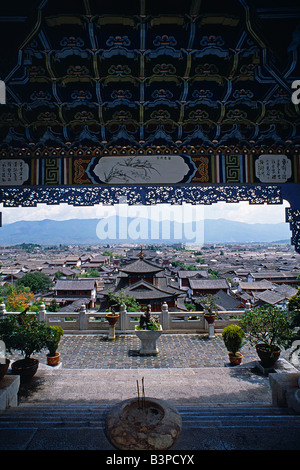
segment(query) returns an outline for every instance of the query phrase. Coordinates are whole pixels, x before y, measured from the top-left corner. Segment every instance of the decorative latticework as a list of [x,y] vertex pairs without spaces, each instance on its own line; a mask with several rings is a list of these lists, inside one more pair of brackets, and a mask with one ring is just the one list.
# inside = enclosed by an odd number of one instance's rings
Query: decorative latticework
[[6,188],[1,190],[0,197],[0,202],[3,202],[5,207],[34,207],[39,203],[52,204],[66,203],[76,206],[90,206],[101,203],[110,205],[119,203],[125,200],[129,205],[138,204],[157,204],[161,203],[180,204],[185,203],[209,205],[221,201],[232,203],[244,201],[248,201],[252,204],[282,204],[281,191],[279,187],[271,185],[265,186],[226,185],[222,186],[214,185],[203,186],[124,186],[94,187],[73,187],[63,188],[59,187],[15,188]]

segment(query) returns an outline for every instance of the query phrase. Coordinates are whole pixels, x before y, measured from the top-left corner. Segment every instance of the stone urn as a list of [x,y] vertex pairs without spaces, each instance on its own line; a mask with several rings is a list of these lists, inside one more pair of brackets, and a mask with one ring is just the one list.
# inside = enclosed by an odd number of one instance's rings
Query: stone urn
[[209,339],[211,339],[215,337],[214,332],[214,323],[216,318],[216,314],[217,313],[208,311],[204,313],[204,317],[208,324],[208,335]]
[[110,441],[117,449],[124,450],[162,450],[169,449],[176,442],[180,435],[182,427],[182,422],[181,417],[177,410],[165,401],[152,398],[146,398],[140,399],[136,398],[132,398],[114,406],[106,415],[106,433]]
[[111,339],[115,339],[115,326],[119,318],[119,314],[115,313],[114,309],[113,311],[107,314],[105,318],[109,323],[109,332],[108,339],[113,340]]
[[117,322],[119,318],[119,314],[116,314],[110,313],[108,314],[107,314],[105,318],[106,318],[106,319],[109,323],[110,326],[115,326],[115,325]]
[[162,328],[160,324],[160,329],[154,330],[142,330],[135,328],[135,332],[140,341],[140,347],[139,354],[142,355],[156,355],[159,351],[159,350],[156,343],[162,333]]

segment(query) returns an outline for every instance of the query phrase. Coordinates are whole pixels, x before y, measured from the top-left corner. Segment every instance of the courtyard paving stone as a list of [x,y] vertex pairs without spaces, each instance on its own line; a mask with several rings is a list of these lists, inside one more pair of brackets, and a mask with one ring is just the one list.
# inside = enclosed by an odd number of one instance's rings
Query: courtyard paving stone
[[[76,335],[66,334],[62,337],[58,351],[61,355],[62,367],[68,369],[126,369],[149,368],[190,368],[213,367],[223,367],[228,360],[228,354],[220,335],[216,335],[215,338],[208,340],[207,335],[191,334],[163,334],[157,343],[160,352],[155,356],[139,356],[140,343],[138,338],[134,335],[118,335],[115,340],[109,341],[105,335]],[[257,359],[255,348],[245,343],[241,351],[244,356],[243,362],[249,362]],[[34,355],[43,363],[46,363],[46,350]],[[283,350],[280,357],[288,359],[288,352]],[[16,360],[22,356],[15,354],[10,356],[11,360]]]

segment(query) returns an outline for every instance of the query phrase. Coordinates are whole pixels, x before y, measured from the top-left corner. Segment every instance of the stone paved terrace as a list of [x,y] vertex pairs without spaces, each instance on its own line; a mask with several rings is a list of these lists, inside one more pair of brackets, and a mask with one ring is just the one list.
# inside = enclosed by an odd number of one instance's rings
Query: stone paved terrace
[[[209,341],[205,335],[191,334],[164,334],[157,343],[161,352],[155,357],[139,357],[139,340],[133,335],[122,335],[112,342],[100,335],[65,335],[62,339],[59,350],[62,358],[62,367],[58,369],[46,366],[45,350],[35,356],[42,360],[38,372],[31,381],[21,384],[18,407],[8,409],[0,413],[0,450],[100,450],[115,451],[105,432],[105,416],[113,404],[136,396],[136,381],[144,378],[146,395],[169,401],[176,407],[182,416],[183,426],[180,438],[172,448],[172,452],[206,450],[300,450],[300,416],[288,409],[271,407],[272,395],[268,377],[261,374],[255,369],[256,351],[246,343],[242,349],[244,365],[233,368],[223,366],[227,361],[227,352],[220,334]],[[287,352],[283,352],[282,357],[288,358]],[[286,368],[287,361],[280,361]]]
[[[157,343],[159,350],[158,356],[139,356],[139,339],[134,335],[121,335],[112,341],[108,341],[106,336],[100,335],[71,335],[66,334],[62,337],[58,351],[61,355],[62,367],[68,369],[125,369],[148,368],[191,368],[214,367],[223,367],[228,360],[228,354],[223,342],[221,335],[216,335],[215,338],[208,340],[207,335],[191,334],[166,334],[161,336]],[[255,349],[246,342],[241,351],[244,356],[243,362],[250,362],[258,359]],[[46,350],[34,355],[43,363],[46,363]],[[289,359],[288,351],[282,350],[281,358]],[[22,356],[15,354],[9,358],[14,360]]]

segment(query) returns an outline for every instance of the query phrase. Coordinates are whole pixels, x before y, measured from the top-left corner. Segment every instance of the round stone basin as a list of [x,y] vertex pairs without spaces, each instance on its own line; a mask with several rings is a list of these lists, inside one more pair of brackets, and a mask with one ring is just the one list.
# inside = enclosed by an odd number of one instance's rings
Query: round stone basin
[[109,411],[106,417],[106,433],[111,442],[117,449],[124,450],[160,450],[169,449],[175,442],[181,433],[182,423],[181,417],[175,408],[165,401],[152,398],[145,398],[144,401],[133,398],[116,405]]
[[164,416],[164,409],[159,404],[147,399],[144,404],[140,398],[140,401],[136,400],[132,400],[128,403],[127,403],[122,412],[120,418],[124,423],[129,424],[138,428],[142,427],[147,429],[154,428],[159,424]]

